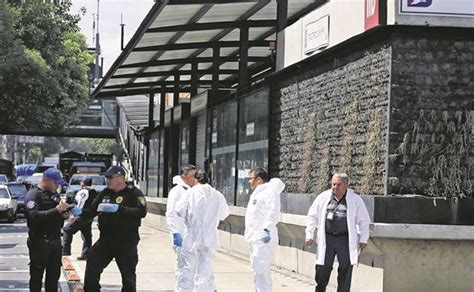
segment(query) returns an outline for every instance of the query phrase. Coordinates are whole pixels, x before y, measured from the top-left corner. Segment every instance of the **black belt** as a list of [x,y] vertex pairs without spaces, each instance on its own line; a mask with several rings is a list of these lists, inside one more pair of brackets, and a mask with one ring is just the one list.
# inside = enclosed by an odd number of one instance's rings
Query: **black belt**
[[330,236],[339,237],[346,236],[349,234],[347,233],[342,233],[330,232],[326,232],[327,235],[332,235]]

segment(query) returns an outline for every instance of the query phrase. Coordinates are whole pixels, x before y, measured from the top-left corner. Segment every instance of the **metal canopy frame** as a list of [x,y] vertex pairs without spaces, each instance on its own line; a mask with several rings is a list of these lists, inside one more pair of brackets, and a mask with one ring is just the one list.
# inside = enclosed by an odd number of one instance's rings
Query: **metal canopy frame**
[[[92,94],[91,98],[108,98],[122,96],[142,95],[167,92],[190,92],[194,96],[200,86],[215,89],[219,87],[236,88],[244,88],[252,84],[256,78],[261,78],[274,71],[277,26],[279,31],[295,22],[303,15],[328,1],[325,0],[158,0],[145,18],[135,34]],[[283,22],[277,18],[277,6],[285,7],[287,17]]]

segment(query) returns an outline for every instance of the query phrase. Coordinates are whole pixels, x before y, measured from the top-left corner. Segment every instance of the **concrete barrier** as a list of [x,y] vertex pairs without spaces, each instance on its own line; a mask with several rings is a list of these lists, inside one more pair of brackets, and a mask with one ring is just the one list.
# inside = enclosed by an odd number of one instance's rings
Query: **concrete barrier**
[[[354,268],[351,292],[389,291],[428,291],[432,292],[457,291],[473,291],[474,235],[474,226],[403,224],[391,224],[377,223],[371,225],[371,236],[368,247],[360,257],[360,264]],[[279,235],[279,245],[276,252],[274,262],[274,268],[296,274],[307,279],[314,277],[315,253],[315,246],[309,248],[303,245],[306,216],[283,213],[278,227]],[[245,208],[230,206],[230,217],[219,225],[221,250],[246,260],[248,256],[248,247],[243,235]],[[144,223],[163,230],[167,230],[166,221],[164,216],[166,208],[166,199],[158,198],[148,198],[148,208],[149,212]],[[337,263],[332,273],[330,283],[333,287],[337,285]]]

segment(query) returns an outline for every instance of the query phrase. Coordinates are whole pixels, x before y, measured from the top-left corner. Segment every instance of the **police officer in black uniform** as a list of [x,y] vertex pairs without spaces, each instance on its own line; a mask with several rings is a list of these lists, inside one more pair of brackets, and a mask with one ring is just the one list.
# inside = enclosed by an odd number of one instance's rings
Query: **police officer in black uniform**
[[100,233],[99,238],[90,249],[85,271],[84,288],[86,292],[91,291],[95,292],[100,291],[100,277],[102,272],[114,258],[121,273],[122,279],[122,291],[132,292],[136,290],[136,266],[138,262],[138,254],[137,247],[139,240],[139,227],[141,224],[141,218],[146,217],[146,201],[142,192],[137,188],[133,186],[127,186],[125,179],[125,172],[121,166],[111,166],[104,175],[107,177],[107,188],[102,191],[96,198],[89,209],[93,211],[83,216],[93,216],[98,215],[98,222]]
[[27,245],[29,250],[30,264],[30,279],[29,283],[30,291],[41,291],[43,275],[46,269],[45,286],[45,291],[50,292],[57,292],[61,266],[61,229],[64,223],[64,219],[69,217],[68,204],[62,201],[57,191],[59,186],[64,184],[61,173],[57,168],[49,168],[44,172],[41,180],[38,184],[38,187],[29,191],[25,198],[27,225],[29,229],[28,234]]

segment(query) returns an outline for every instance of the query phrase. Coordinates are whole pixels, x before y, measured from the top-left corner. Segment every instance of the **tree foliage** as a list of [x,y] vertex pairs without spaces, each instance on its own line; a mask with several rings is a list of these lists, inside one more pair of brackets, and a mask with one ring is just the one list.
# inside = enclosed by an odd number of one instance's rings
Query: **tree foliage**
[[0,0],[0,68],[0,125],[3,130],[19,129],[56,130],[60,131],[77,120],[77,113],[85,107],[88,93],[88,65],[93,61],[93,56],[88,53],[85,37],[79,32],[78,22],[81,15],[73,15],[68,12],[72,4],[68,1],[61,2],[55,1],[10,1],[10,5],[5,0]]

